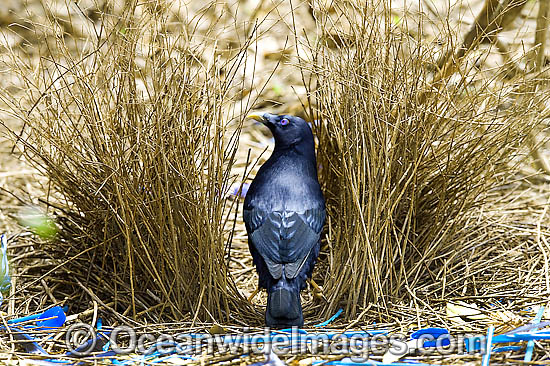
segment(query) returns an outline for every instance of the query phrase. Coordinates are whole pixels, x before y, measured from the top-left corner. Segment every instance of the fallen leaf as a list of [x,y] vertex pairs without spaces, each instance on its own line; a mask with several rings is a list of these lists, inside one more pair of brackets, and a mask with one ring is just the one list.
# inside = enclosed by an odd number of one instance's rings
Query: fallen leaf
[[477,320],[484,320],[488,317],[480,311],[475,304],[469,304],[460,300],[458,303],[459,304],[447,303],[446,308],[446,314],[448,319],[456,324],[459,324],[463,326],[464,330],[469,331],[473,329],[467,325],[469,322],[473,322]]
[[215,324],[209,329],[209,333],[213,335],[216,334],[224,334],[228,331],[226,329],[221,326],[217,324]]
[[384,355],[381,363],[387,364],[392,363],[397,361],[408,354],[412,351],[418,348],[418,339],[411,339],[404,343],[405,347],[404,353],[401,349],[403,345],[402,341],[400,347],[390,346]]

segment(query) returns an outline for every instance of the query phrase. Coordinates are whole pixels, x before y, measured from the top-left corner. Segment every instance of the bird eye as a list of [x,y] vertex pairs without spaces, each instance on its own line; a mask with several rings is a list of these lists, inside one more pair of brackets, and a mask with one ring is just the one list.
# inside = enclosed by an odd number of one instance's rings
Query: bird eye
[[280,124],[284,126],[285,125],[289,124],[289,120],[285,118],[283,118],[280,122]]

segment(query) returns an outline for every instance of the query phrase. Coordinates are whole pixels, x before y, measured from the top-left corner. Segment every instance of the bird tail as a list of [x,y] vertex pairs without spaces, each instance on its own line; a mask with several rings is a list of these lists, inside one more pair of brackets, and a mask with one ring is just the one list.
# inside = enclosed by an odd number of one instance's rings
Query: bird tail
[[283,328],[296,326],[301,327],[304,321],[303,319],[302,308],[300,298],[300,286],[296,283],[295,279],[289,281],[283,275],[280,280],[268,289],[268,297],[266,315],[266,323],[268,327],[279,328]]

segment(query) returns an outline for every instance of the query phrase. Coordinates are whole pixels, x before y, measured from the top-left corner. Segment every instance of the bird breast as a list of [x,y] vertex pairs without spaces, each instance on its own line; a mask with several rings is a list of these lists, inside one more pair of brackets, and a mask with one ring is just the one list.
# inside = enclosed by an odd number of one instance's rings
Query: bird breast
[[302,212],[305,210],[318,207],[319,202],[323,201],[321,190],[317,178],[317,174],[314,164],[306,164],[299,161],[285,161],[285,159],[279,159],[274,162],[268,161],[263,165],[250,188],[245,201],[245,206],[257,207],[268,212],[276,211],[281,212],[287,211],[292,212]]

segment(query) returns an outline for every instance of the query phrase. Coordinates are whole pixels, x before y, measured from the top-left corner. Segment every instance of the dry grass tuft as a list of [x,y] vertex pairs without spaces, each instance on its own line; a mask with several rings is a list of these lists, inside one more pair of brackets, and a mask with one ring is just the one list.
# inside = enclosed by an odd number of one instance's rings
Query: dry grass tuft
[[[343,304],[352,319],[362,309],[371,305],[393,303],[409,299],[421,280],[441,282],[442,272],[462,256],[452,254],[467,247],[466,241],[456,239],[466,236],[465,226],[474,209],[483,203],[488,189],[498,185],[515,170],[510,161],[520,153],[527,134],[543,119],[542,103],[548,92],[534,88],[540,80],[517,79],[507,83],[499,76],[487,77],[469,61],[459,67],[460,73],[432,85],[436,60],[434,46],[423,40],[418,40],[401,30],[388,9],[370,3],[362,7],[358,2],[345,2],[332,13],[316,8],[318,32],[327,36],[316,43],[309,41],[313,61],[301,63],[304,71],[312,74],[311,93],[319,109],[311,112],[319,121],[317,128],[320,174],[328,204],[329,223],[327,265],[324,286],[329,303],[324,315],[330,314]],[[327,43],[337,46],[333,49],[326,47]]]
[[[27,82],[30,107],[13,100],[8,101],[26,124],[25,134],[19,141],[25,155],[49,177],[54,195],[66,214],[61,220],[63,240],[50,248],[52,257],[70,258],[78,285],[103,298],[113,298],[115,310],[131,315],[151,311],[161,318],[181,319],[189,312],[196,318],[229,322],[231,309],[238,307],[245,313],[251,309],[243,300],[227,272],[225,257],[227,230],[231,230],[225,197],[234,178],[231,174],[242,120],[232,103],[243,79],[239,77],[245,58],[249,39],[227,50],[223,58],[217,53],[215,23],[210,31],[194,33],[194,28],[206,26],[215,7],[212,3],[182,25],[188,30],[174,35],[167,28],[166,4],[152,7],[128,1],[123,8],[104,14],[94,42],[60,36],[48,46],[36,69],[13,53],[18,75]],[[79,42],[79,52],[73,53],[67,42]],[[55,29],[59,25],[53,20],[46,28]]]

